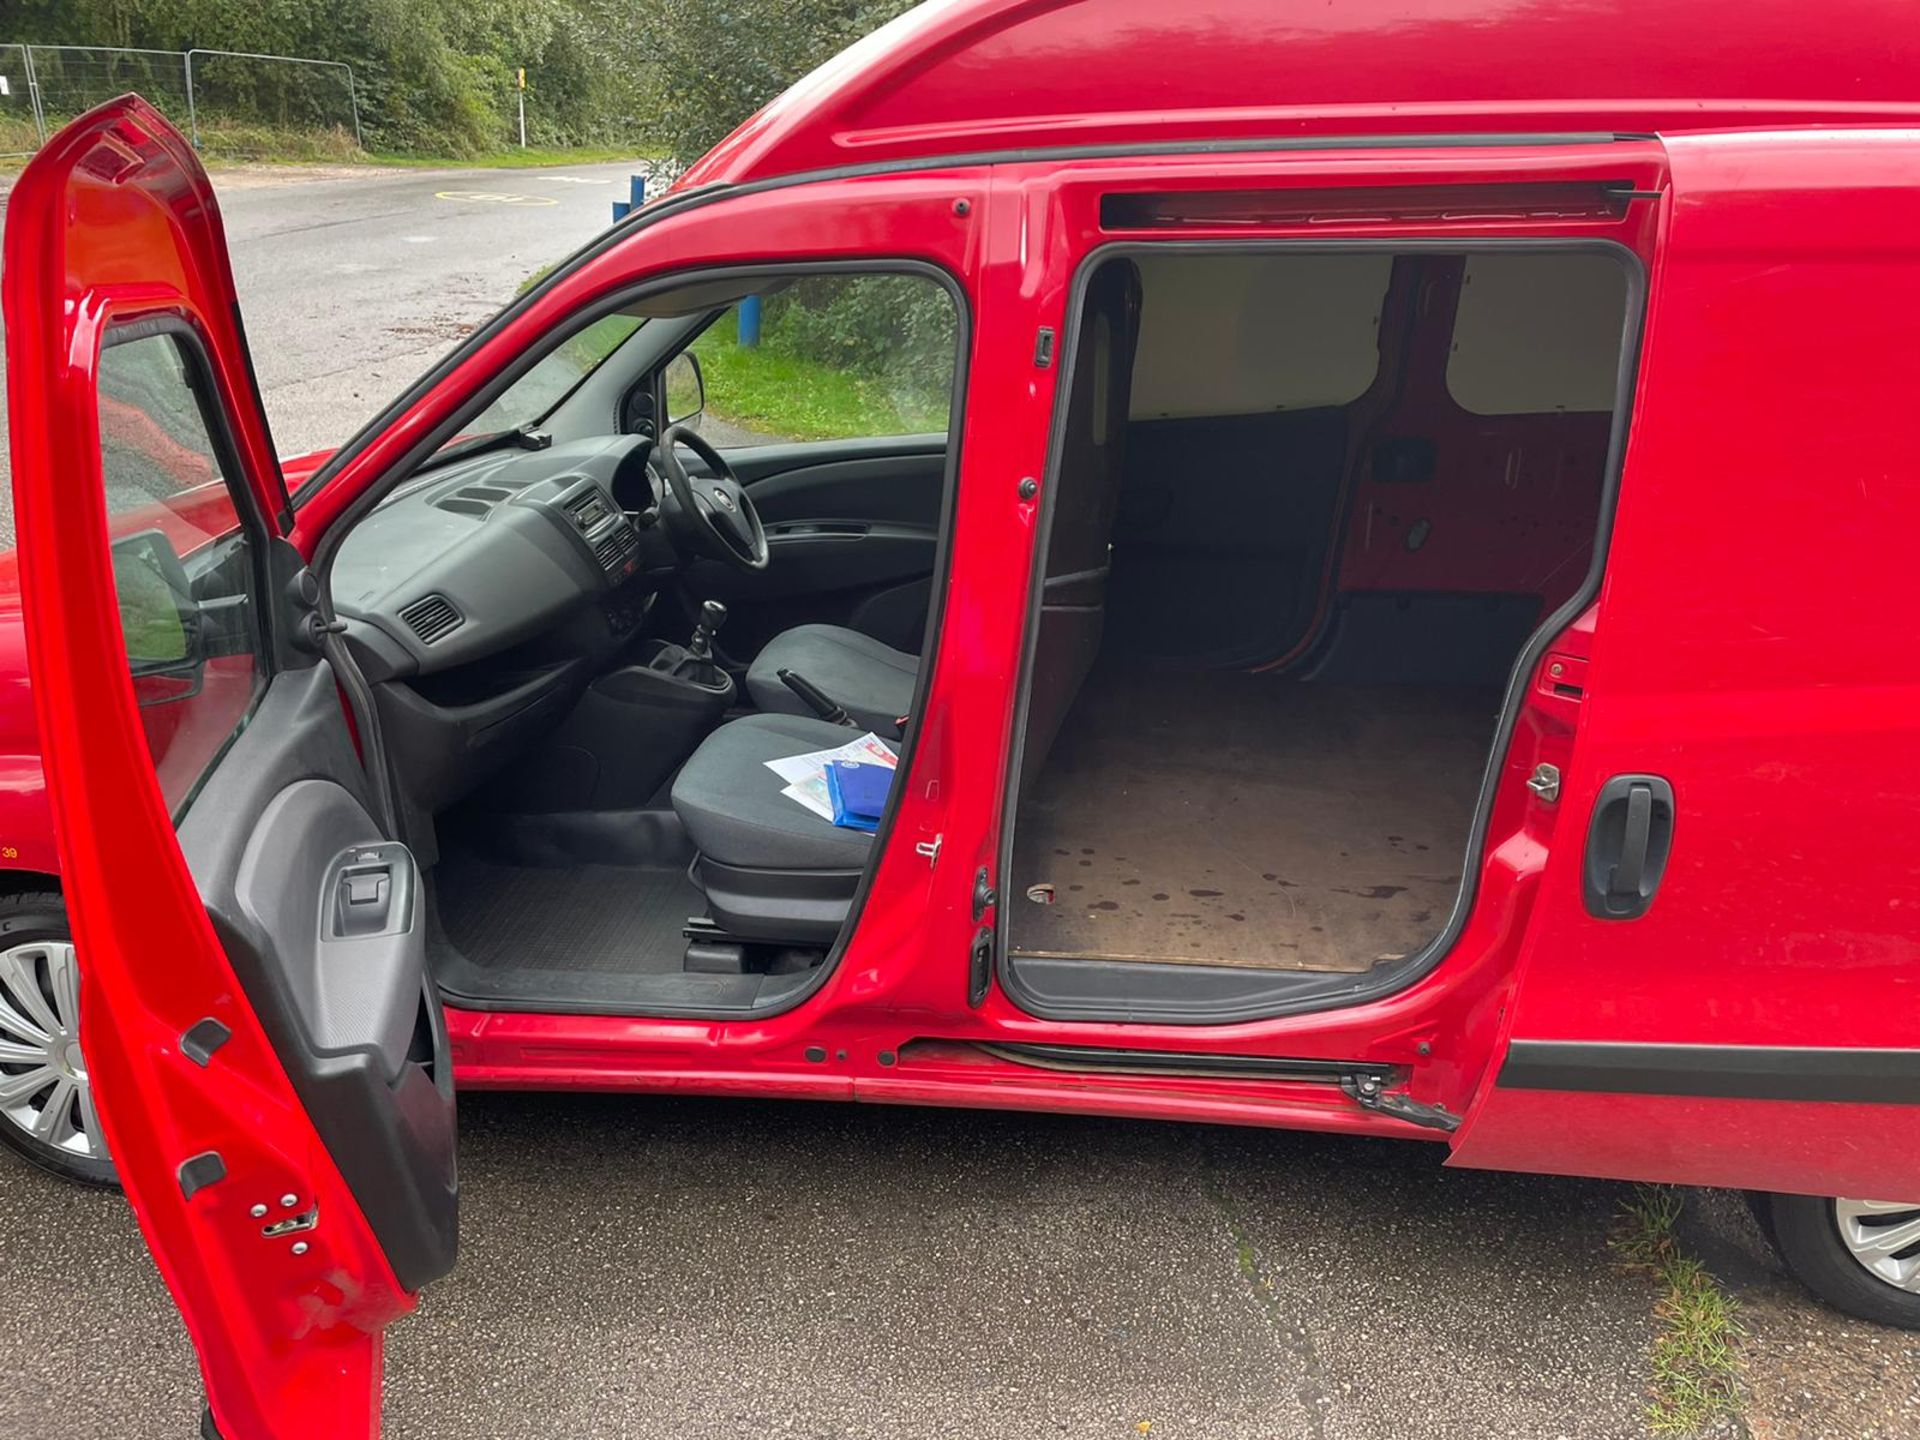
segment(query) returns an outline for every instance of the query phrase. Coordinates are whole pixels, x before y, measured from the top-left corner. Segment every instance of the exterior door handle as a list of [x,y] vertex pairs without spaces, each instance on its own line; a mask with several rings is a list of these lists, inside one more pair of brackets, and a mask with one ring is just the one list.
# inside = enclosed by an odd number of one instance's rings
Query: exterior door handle
[[1671,848],[1675,815],[1673,788],[1664,778],[1648,775],[1614,776],[1601,788],[1592,812],[1584,861],[1584,900],[1587,911],[1598,919],[1636,919],[1648,911],[1662,879]]

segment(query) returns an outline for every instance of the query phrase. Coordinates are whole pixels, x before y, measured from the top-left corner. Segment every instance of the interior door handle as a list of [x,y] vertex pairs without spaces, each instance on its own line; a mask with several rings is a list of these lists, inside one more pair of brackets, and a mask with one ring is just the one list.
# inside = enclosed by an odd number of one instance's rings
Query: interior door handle
[[1674,795],[1670,783],[1656,775],[1621,775],[1607,781],[1596,798],[1590,822],[1584,865],[1584,901],[1588,912],[1599,919],[1636,919],[1649,909],[1662,878],[1671,849],[1675,816]]

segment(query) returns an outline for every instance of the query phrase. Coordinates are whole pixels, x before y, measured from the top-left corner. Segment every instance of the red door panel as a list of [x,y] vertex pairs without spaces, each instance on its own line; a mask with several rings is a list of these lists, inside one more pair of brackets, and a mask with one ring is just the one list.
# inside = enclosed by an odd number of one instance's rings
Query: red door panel
[[136,1215],[197,1349],[215,1422],[229,1440],[345,1440],[377,1433],[382,1328],[413,1304],[291,1082],[286,1064],[236,974],[175,838],[175,820],[270,684],[259,562],[286,501],[249,373],[219,217],[209,185],[186,142],[143,102],[130,98],[99,108],[58,134],[23,172],[9,202],[3,267],[11,442],[32,682],[66,889],[82,957],[82,1037],[101,1127]]
[[[1920,142],[1899,133],[1805,133],[1673,139],[1671,212],[1654,280],[1640,382],[1573,762],[1563,782],[1561,827],[1521,959],[1501,1050],[1456,1146],[1457,1163],[1879,1197],[1920,1196],[1920,1152],[1908,1143],[1920,1101],[1920,873],[1912,859],[1920,806],[1920,692],[1914,688],[1913,551],[1920,497],[1906,420],[1920,387]],[[1670,859],[1648,910],[1637,919],[1595,919],[1583,901],[1585,836],[1600,787],[1623,774],[1663,777],[1675,795]]]

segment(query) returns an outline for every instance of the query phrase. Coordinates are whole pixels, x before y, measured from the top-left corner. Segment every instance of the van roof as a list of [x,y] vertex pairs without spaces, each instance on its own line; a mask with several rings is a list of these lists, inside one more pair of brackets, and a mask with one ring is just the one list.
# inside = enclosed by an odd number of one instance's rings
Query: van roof
[[929,0],[846,49],[757,113],[686,174],[686,186],[825,170],[1080,147],[1154,147],[1326,137],[1658,133],[1711,128],[1920,124],[1920,32],[1910,0],[1826,0],[1814,13],[1798,0],[1307,0]]

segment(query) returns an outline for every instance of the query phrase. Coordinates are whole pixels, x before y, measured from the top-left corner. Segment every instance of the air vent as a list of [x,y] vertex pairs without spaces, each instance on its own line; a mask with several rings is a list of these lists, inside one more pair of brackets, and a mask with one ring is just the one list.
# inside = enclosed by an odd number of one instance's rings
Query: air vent
[[594,545],[595,555],[603,570],[610,572],[617,570],[631,557],[637,547],[637,538],[631,526],[623,522],[612,529]]
[[400,611],[400,617],[423,644],[430,645],[445,637],[462,623],[462,617],[445,595],[431,594],[409,604]]
[[437,509],[482,519],[501,503],[525,488],[532,481],[503,481],[494,480],[466,485],[434,501]]

